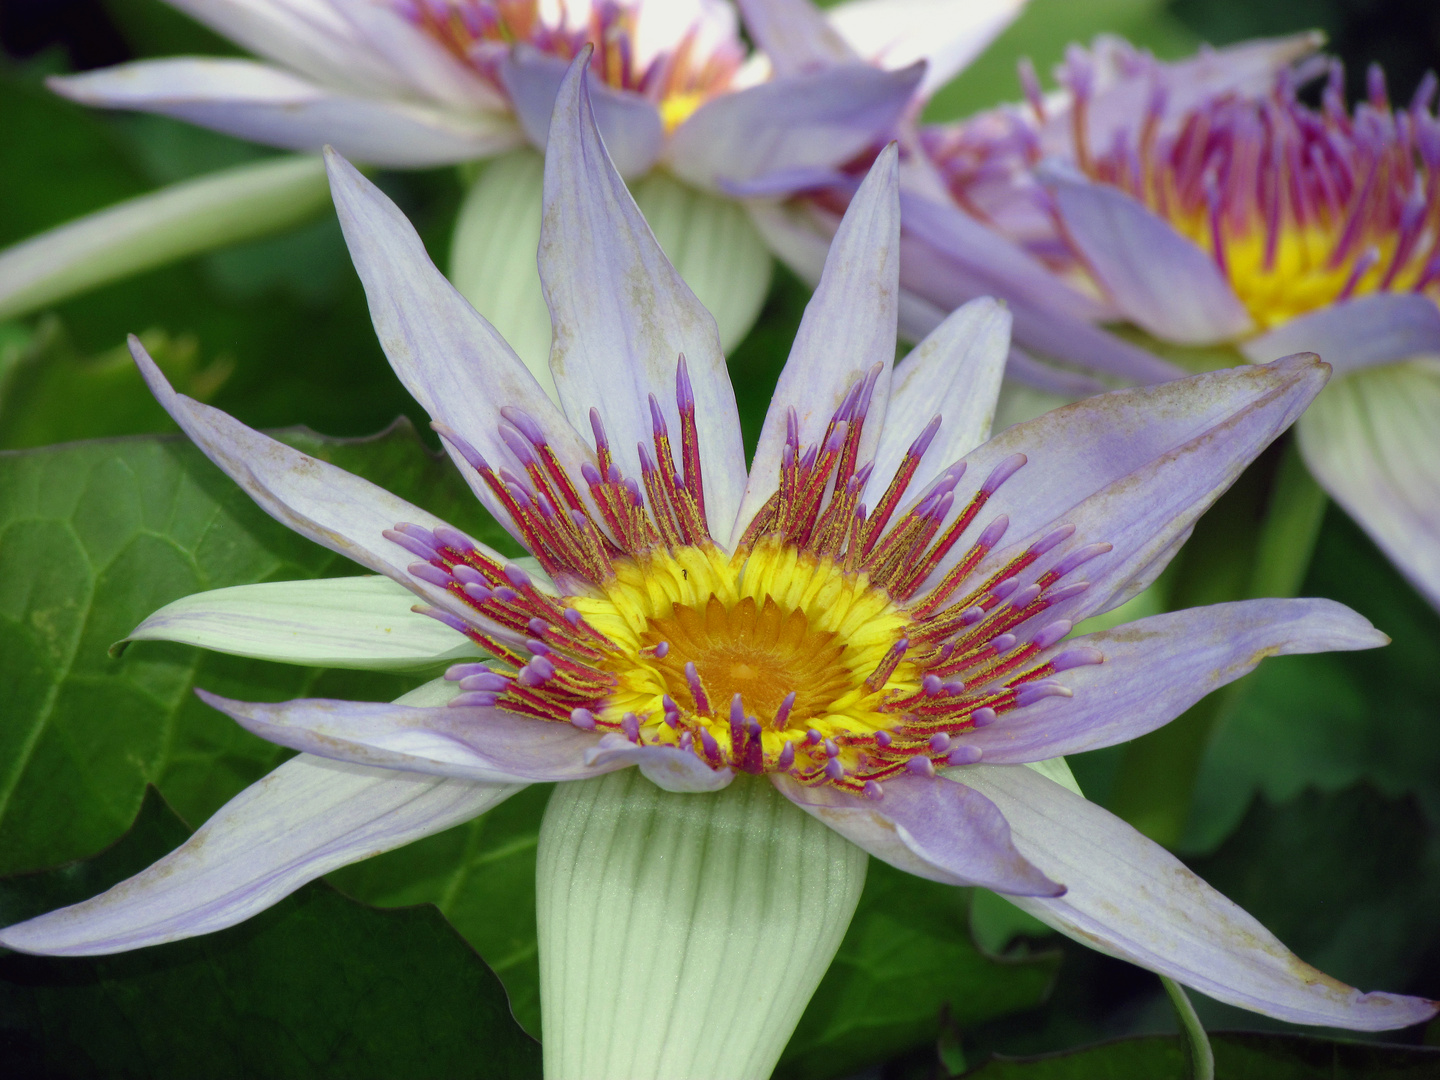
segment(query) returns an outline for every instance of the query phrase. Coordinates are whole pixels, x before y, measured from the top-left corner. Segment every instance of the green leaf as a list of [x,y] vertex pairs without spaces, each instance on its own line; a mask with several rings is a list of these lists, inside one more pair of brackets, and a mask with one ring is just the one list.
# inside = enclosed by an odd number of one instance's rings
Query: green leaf
[[916,1044],[938,1038],[943,1014],[960,1030],[1006,1015],[1038,1006],[1048,994],[1059,962],[1058,952],[1000,958],[987,955],[973,944],[966,930],[971,891],[916,878],[872,858],[864,893],[841,948],[800,1022],[775,1075],[788,1080],[845,1076]]
[[[106,958],[58,959],[8,954],[0,959],[0,1038],[9,1075],[144,1077],[525,1077],[540,1076],[540,1048],[512,1020],[500,981],[431,907],[384,913],[346,899],[327,886],[315,882],[240,926],[199,938]],[[0,922],[7,923],[90,895],[138,871],[184,840],[190,832],[151,788],[131,829],[115,846],[86,861],[0,882]]]
[[[155,783],[188,820],[200,821],[280,761],[283,751],[250,735],[193,697],[197,683],[227,696],[265,701],[309,694],[388,701],[416,684],[419,679],[365,672],[329,672],[223,657],[176,645],[142,642],[115,660],[106,650],[153,610],[184,594],[230,585],[357,572],[358,567],[292,533],[263,514],[244,493],[184,440],[150,437],[0,454],[0,682],[8,691],[0,726],[0,873],[45,866],[92,851],[119,836],[139,806],[145,783]],[[483,513],[449,463],[426,452],[407,422],[376,439],[346,443],[292,431],[286,441],[378,482],[482,538],[513,551],[515,547]]]
[[[1223,1080],[1428,1080],[1440,1071],[1440,1048],[1389,1046],[1297,1036],[1250,1033],[1223,1033],[1210,1036],[1216,1059],[1216,1075]],[[1165,1080],[1183,1080],[1183,1053],[1178,1036],[1145,1036],[1040,1058],[992,1061],[964,1074],[966,1080]]]

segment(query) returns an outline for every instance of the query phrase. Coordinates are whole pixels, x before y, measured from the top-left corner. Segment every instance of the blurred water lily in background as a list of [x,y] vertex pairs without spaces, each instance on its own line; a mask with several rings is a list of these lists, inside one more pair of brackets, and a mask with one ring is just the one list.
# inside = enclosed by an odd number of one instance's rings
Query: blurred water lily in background
[[[1354,612],[1327,600],[1255,601],[1182,611],[1067,640],[1074,623],[1115,606],[1159,573],[1202,511],[1322,388],[1328,371],[1313,355],[1090,399],[984,441],[1008,348],[1008,317],[986,301],[957,311],[895,368],[900,222],[895,148],[883,151],[849,207],[777,388],[748,478],[730,382],[713,322],[664,257],[605,151],[586,95],[583,51],[561,84],[550,132],[540,264],[557,336],[551,356],[558,410],[494,330],[443,280],[399,210],[337,154],[330,159],[334,197],[382,345],[480,499],[538,561],[529,570],[405,501],[175,393],[134,338],[134,355],[159,399],[191,437],[273,517],[390,579],[260,586],[269,638],[254,636],[255,589],[192,596],[152,616],[132,636],[197,642],[283,660],[313,656],[316,641],[359,666],[435,647],[429,629],[380,643],[354,635],[370,608],[345,606],[345,596],[390,594],[451,630],[435,660],[479,647],[434,683],[393,704],[301,699],[270,706],[202,695],[253,732],[303,752],[238,796],[176,852],[99,897],[0,931],[5,946],[55,956],[106,954],[214,931],[249,917],[322,872],[479,815],[533,781],[562,781],[540,834],[538,906],[547,1076],[768,1076],[845,931],[864,881],[865,852],[924,878],[997,890],[1063,932],[1246,1008],[1296,1022],[1379,1031],[1423,1022],[1438,1008],[1426,999],[1356,991],[1304,964],[1264,928],[1155,844],[1031,764],[1136,737],[1273,654],[1374,648],[1387,640]],[[655,786],[713,807],[716,836],[733,831],[736,809],[760,804],[767,826],[746,843],[776,854],[709,869],[730,893],[770,895],[755,924],[743,902],[715,915],[724,932],[672,912],[668,930],[627,931],[666,891],[647,888],[645,863],[612,869],[580,857],[593,820],[625,822],[628,802],[655,798],[606,776],[633,765]],[[654,1006],[595,1021],[619,983]],[[618,932],[586,932],[597,903]],[[674,848],[659,844],[646,856],[673,873]],[[855,845],[815,834],[807,813]]]

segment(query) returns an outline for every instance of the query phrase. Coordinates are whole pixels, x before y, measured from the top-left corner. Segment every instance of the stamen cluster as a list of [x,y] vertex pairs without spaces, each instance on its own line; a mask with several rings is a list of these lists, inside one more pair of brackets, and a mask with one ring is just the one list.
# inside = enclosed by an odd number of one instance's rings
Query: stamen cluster
[[863,433],[881,366],[855,382],[816,443],[804,446],[791,409],[777,490],[756,515],[732,555],[719,551],[706,528],[694,397],[682,355],[676,372],[676,402],[681,420],[678,467],[663,411],[652,395],[652,446],[639,445],[640,481],[621,474],[597,411],[590,412],[597,454],[575,484],[530,416],[506,408],[500,435],[525,476],[490,463],[453,431],[437,428],[495,495],[540,563],[568,595],[553,597],[516,564],[499,564],[456,530],[400,524],[385,535],[422,559],[409,568],[413,576],[444,589],[473,611],[475,619],[428,610],[491,652],[496,662],[456,665],[447,676],[461,683],[456,705],[490,707],[695,754],[712,768],[788,773],[805,784],[827,783],[880,798],[882,781],[903,771],[930,776],[938,765],[973,763],[980,756],[963,735],[1046,697],[1071,694],[1053,675],[1104,659],[1091,647],[1054,651],[1072,623],[1040,616],[1088,587],[1075,573],[1110,544],[1069,545],[1075,527],[1061,524],[977,580],[976,570],[1008,531],[1008,517],[997,515],[963,548],[960,542],[997,490],[1026,464],[1022,453],[1005,458],[955,513],[965,463],[953,464],[901,513],[912,481],[942,422],[937,415],[915,440],[871,512],[861,500],[874,464],[859,465]]

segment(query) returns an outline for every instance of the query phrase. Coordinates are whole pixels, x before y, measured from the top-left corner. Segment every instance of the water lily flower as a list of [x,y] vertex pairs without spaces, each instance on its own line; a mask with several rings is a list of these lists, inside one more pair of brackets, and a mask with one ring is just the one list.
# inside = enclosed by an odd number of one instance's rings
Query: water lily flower
[[[460,658],[441,679],[399,702],[205,700],[253,732],[302,753],[231,801],[176,852],[106,894],[0,931],[0,945],[38,954],[93,955],[169,941],[234,925],[320,873],[474,817],[529,782],[561,782],[541,832],[539,916],[548,1074],[768,1076],[853,913],[867,853],[924,878],[997,890],[1063,932],[1242,1007],[1301,1023],[1383,1030],[1428,1020],[1435,1002],[1352,989],[1303,964],[1261,925],[1132,828],[1029,764],[1129,739],[1157,727],[1271,654],[1370,648],[1386,640],[1358,615],[1328,600],[1260,600],[1175,612],[1072,638],[1073,625],[1120,603],[1161,571],[1201,512],[1320,392],[1328,369],[1311,354],[1092,398],[985,439],[1008,348],[1009,314],[988,299],[959,309],[897,366],[899,215],[896,148],[883,151],[847,211],[779,382],[749,471],[716,325],[664,257],[603,147],[586,94],[583,53],[563,80],[551,125],[540,263],[556,332],[551,359],[560,405],[431,264],[417,235],[395,206],[338,155],[328,157],[336,206],[384,349],[483,505],[532,553],[533,564],[507,558],[415,506],[173,391],[134,339],[131,347],[154,392],[191,438],[271,515],[382,577],[249,587],[193,596],[155,614],[133,636],[190,641],[249,655],[378,666]],[[701,904],[673,890],[712,842],[725,887]],[[717,824],[687,848],[659,808],[679,803]],[[630,806],[649,824],[628,846],[613,841]]]
[[[1027,101],[954,125],[925,129],[915,137],[905,207],[907,246],[901,277],[910,293],[911,336],[928,331],[948,309],[981,292],[1008,297],[1016,310],[1017,338],[1036,352],[1118,378],[1141,381],[1182,374],[1130,344],[1100,341],[1097,326],[1066,333],[1066,321],[1131,322],[1158,341],[1183,346],[1221,346],[1205,362],[1264,361],[1302,349],[1321,353],[1339,376],[1297,426],[1299,451],[1319,485],[1349,512],[1423,595],[1440,607],[1440,125],[1433,108],[1438,81],[1429,75],[1406,107],[1392,107],[1379,68],[1370,70],[1369,100],[1345,109],[1340,64],[1315,56],[1316,34],[1211,49],[1178,63],[1160,63],[1116,38],[1101,39],[1091,51],[1073,47],[1056,73],[1062,89],[1046,96],[1028,68],[1021,68]],[[1085,380],[1020,355],[1010,374],[1062,394],[1084,392]],[[1297,101],[1296,88],[1328,72],[1318,109]]]
[[500,158],[476,178],[457,220],[450,271],[453,282],[502,331],[552,394],[547,361],[551,332],[533,261],[539,222],[540,158],[529,147],[544,150],[556,89],[569,62],[588,42],[592,101],[608,149],[677,266],[719,321],[723,346],[734,346],[754,322],[768,289],[772,258],[736,197],[770,198],[816,182],[883,137],[1013,20],[1024,0],[986,0],[957,4],[925,0],[852,0],[821,16],[806,0],[741,3],[756,39],[767,45],[803,23],[821,28],[829,62],[814,65],[747,55],[730,0],[169,0],[261,58],[182,57],[146,60],[49,80],[56,92],[89,105],[156,112],[265,144],[304,151],[330,144],[350,159],[405,169]]

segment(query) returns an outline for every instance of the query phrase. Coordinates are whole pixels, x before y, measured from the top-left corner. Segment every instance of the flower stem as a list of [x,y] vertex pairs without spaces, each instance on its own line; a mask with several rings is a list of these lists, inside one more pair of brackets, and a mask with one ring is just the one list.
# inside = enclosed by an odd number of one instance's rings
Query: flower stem
[[1215,1074],[1214,1055],[1204,1028],[1183,987],[1169,978],[1161,975],[1160,980],[1170,999],[1180,1025],[1186,1062],[1186,1076],[1191,1080],[1214,1080]]

